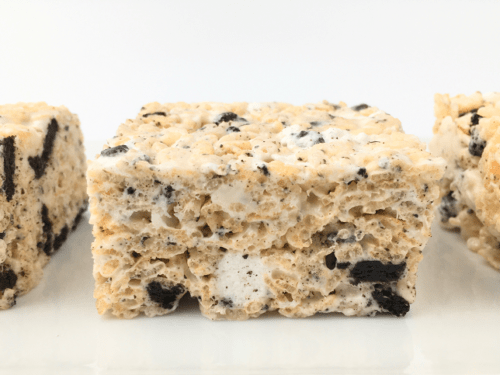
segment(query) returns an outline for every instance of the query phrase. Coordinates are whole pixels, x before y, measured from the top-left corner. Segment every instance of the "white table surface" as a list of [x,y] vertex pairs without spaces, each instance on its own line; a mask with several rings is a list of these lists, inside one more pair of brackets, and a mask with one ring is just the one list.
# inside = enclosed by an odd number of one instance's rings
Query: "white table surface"
[[[212,322],[201,315],[195,301],[183,299],[176,313],[162,317],[119,320],[111,316],[98,316],[93,299],[92,261],[90,247],[92,236],[87,213],[80,225],[46,267],[44,279],[32,292],[18,299],[15,308],[0,312],[0,374],[255,374],[500,374],[500,273],[487,265],[483,259],[467,249],[459,234],[443,231],[435,222],[432,238],[424,251],[425,258],[420,266],[416,300],[406,318],[383,316],[372,318],[356,318],[324,313],[308,319],[290,319],[274,314],[243,322]],[[92,155],[99,147],[95,142],[88,145],[88,154]]]

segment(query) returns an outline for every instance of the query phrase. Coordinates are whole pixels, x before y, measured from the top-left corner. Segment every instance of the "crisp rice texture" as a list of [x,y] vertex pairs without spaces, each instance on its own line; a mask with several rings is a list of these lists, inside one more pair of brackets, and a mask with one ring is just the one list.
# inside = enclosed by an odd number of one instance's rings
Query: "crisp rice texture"
[[480,254],[496,269],[500,269],[500,93],[483,94],[477,92],[469,96],[462,95],[454,96],[436,94],[435,99],[435,109],[436,121],[434,127],[434,136],[430,144],[430,149],[433,154],[445,158],[448,163],[441,185],[442,202],[439,208],[442,225],[447,228],[459,228],[463,237],[467,242],[469,249]]
[[89,166],[88,177],[91,217],[95,239],[93,243],[95,294],[99,314],[108,311],[119,317],[131,318],[143,313],[150,317],[174,311],[185,292],[198,299],[202,313],[209,318],[241,320],[275,310],[288,317],[305,317],[320,312],[340,312],[346,315],[374,315],[381,311],[402,317],[414,300],[417,267],[430,232],[435,202],[439,196],[438,182],[444,170],[444,160],[431,157],[417,137],[404,134],[399,121],[377,108],[365,105],[349,108],[343,102],[337,105],[326,102],[297,106],[281,103],[201,103],[149,104],[142,108],[136,119],[127,121],[118,128],[117,134]]
[[0,309],[6,309],[16,304],[16,297],[26,293],[39,283],[43,274],[43,268],[49,260],[51,255],[61,247],[78,222],[87,205],[85,172],[86,168],[82,135],[78,117],[72,114],[64,107],[53,107],[43,103],[26,104],[26,103],[0,106],[0,264]]

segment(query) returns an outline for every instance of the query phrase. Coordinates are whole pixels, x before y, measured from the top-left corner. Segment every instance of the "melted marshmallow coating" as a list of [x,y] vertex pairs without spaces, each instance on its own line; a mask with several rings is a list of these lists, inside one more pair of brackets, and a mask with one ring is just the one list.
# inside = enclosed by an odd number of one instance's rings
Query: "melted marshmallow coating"
[[469,249],[481,255],[494,267],[500,270],[500,93],[482,94],[478,92],[470,96],[459,95],[452,98],[448,95],[436,94],[435,99],[435,110],[436,120],[434,128],[434,136],[430,144],[430,149],[433,154],[445,158],[448,163],[441,185],[442,202],[439,208],[442,225],[447,228],[460,228],[462,235],[467,242]]
[[109,311],[119,317],[130,318],[142,313],[151,316],[172,312],[185,292],[198,299],[202,313],[212,319],[246,319],[274,310],[288,317],[305,317],[320,312],[340,312],[346,315],[375,315],[378,311],[403,316],[414,300],[417,267],[430,232],[434,203],[440,194],[437,184],[444,170],[444,160],[431,157],[416,137],[404,134],[399,121],[376,108],[364,105],[353,108],[325,102],[300,106],[279,103],[203,103],[147,104],[135,119],[127,121],[119,127],[117,134],[88,167],[88,189],[95,240],[93,244],[95,291],[98,313]]
[[6,309],[16,304],[16,297],[27,292],[39,283],[43,274],[43,269],[52,254],[60,248],[85,211],[87,203],[85,171],[86,167],[82,136],[78,117],[72,114],[64,107],[53,107],[43,103],[28,104],[21,103],[13,105],[0,105],[0,305],[0,309]]

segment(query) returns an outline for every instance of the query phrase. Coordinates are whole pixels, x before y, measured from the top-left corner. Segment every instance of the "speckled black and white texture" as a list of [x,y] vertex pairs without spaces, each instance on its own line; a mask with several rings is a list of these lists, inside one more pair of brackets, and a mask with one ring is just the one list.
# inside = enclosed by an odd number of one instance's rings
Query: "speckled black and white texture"
[[5,309],[15,305],[17,297],[27,292],[40,282],[44,267],[51,255],[61,247],[77,224],[87,206],[85,173],[86,165],[83,147],[83,140],[78,118],[63,107],[58,108],[49,106],[44,103],[28,104],[20,104],[0,106],[0,173],[2,179],[0,197],[0,309]]
[[185,292],[198,299],[202,313],[212,319],[245,319],[275,310],[288,317],[305,317],[320,312],[334,312],[360,316],[381,313],[404,316],[415,298],[416,273],[430,230],[439,191],[437,184],[444,170],[444,160],[432,158],[417,138],[403,133],[399,121],[374,107],[359,105],[352,109],[343,103],[323,103],[298,106],[280,103],[243,103],[147,104],[134,120],[128,120],[118,128],[117,134],[89,166],[88,187],[95,240],[93,244],[95,292],[99,314],[109,311],[119,317],[131,318],[141,313],[151,316],[172,313]]

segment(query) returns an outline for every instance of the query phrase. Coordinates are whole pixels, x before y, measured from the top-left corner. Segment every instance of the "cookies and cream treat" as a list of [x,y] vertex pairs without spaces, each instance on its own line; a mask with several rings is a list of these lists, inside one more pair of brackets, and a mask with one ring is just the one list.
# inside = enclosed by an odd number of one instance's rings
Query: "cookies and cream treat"
[[39,283],[43,273],[42,269],[49,260],[51,255],[60,248],[70,233],[77,225],[87,205],[85,172],[86,168],[82,135],[78,118],[63,107],[53,107],[43,103],[28,104],[0,105],[0,302],[0,309],[6,309],[14,305],[17,297],[27,292]]
[[482,255],[495,268],[500,269],[500,93],[482,94],[478,92],[470,96],[460,95],[453,97],[437,94],[435,98],[435,109],[436,121],[434,127],[434,136],[430,144],[430,150],[434,155],[444,157],[448,163],[441,185],[442,200],[439,210],[442,225],[448,228],[459,228],[468,245],[469,249]]
[[346,315],[372,315],[382,312],[404,316],[414,300],[417,267],[430,234],[435,202],[439,196],[438,181],[444,171],[444,160],[432,158],[418,138],[403,133],[399,121],[379,109],[362,104],[352,108],[325,102],[300,106],[279,103],[245,103],[147,104],[135,119],[126,121],[89,166],[87,177],[94,237],[93,249],[96,305],[99,313],[110,311],[118,317],[130,318],[142,313],[152,316],[173,312],[186,292],[198,299],[202,313],[212,319],[244,319],[275,310],[288,317],[305,317],[320,312],[340,312]]

